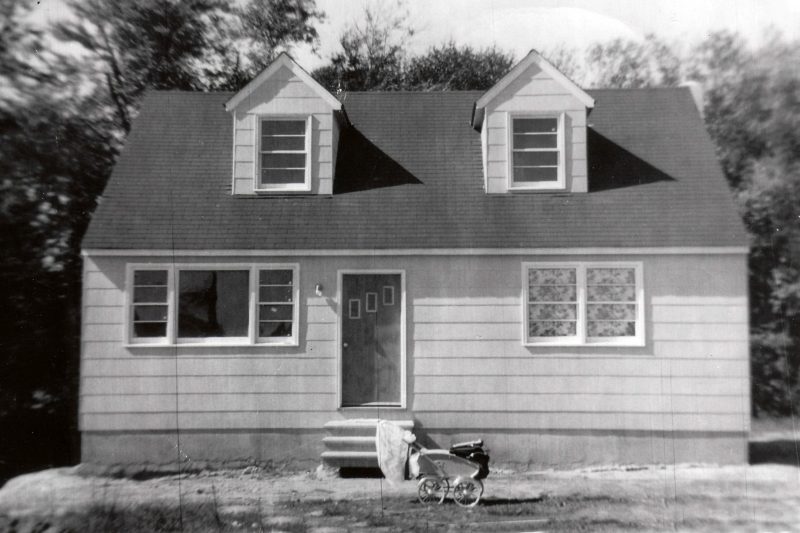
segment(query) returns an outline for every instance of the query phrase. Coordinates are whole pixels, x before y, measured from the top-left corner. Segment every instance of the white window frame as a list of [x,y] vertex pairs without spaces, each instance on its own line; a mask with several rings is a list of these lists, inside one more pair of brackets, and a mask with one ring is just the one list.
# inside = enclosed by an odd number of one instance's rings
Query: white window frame
[[[589,262],[522,262],[522,284],[521,299],[523,306],[522,342],[524,346],[645,346],[646,339],[645,324],[645,299],[643,279],[643,262],[614,262],[593,261]],[[588,319],[587,312],[587,294],[586,273],[589,268],[633,268],[635,273],[636,293],[636,335],[628,337],[588,337],[587,332]],[[574,268],[576,272],[577,314],[576,336],[566,337],[529,337],[529,305],[536,302],[529,302],[528,270],[538,268]]]
[[[271,192],[311,192],[311,186],[313,115],[287,115],[257,114],[253,116],[256,123],[254,129],[254,139],[253,143],[255,155],[254,160],[254,191],[262,193]],[[294,121],[305,120],[306,127],[305,132],[305,171],[303,183],[279,184],[261,184],[261,163],[262,157],[261,140],[262,124],[264,120],[275,121]],[[269,153],[302,153],[299,151],[287,150],[285,151],[275,151]]]
[[[139,347],[146,346],[204,346],[299,346],[300,290],[299,263],[202,263],[148,264],[130,263],[126,266],[124,337],[126,345]],[[177,336],[178,305],[180,272],[192,270],[240,270],[249,271],[248,326],[248,336],[229,337],[181,338]],[[151,270],[167,271],[168,285],[168,300],[167,337],[139,338],[133,334],[133,287],[134,271]],[[293,270],[293,324],[291,337],[258,337],[259,270]]]
[[[564,190],[566,186],[566,153],[565,130],[565,113],[541,113],[519,112],[508,112],[506,116],[507,144],[507,186],[509,191],[551,191]],[[546,118],[557,118],[557,142],[558,158],[557,181],[553,182],[514,183],[514,169],[513,120],[525,118],[539,119]],[[540,151],[551,152],[553,149],[528,149],[524,151]]]

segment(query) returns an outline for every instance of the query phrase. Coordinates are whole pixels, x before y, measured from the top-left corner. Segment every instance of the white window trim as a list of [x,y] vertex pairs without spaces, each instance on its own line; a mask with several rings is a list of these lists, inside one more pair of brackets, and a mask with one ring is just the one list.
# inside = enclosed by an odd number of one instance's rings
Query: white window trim
[[[254,155],[254,165],[253,186],[254,192],[264,193],[275,192],[311,192],[311,184],[312,147],[313,115],[292,115],[254,114],[254,119],[256,123],[253,129],[254,135],[253,143]],[[261,136],[262,124],[263,120],[280,121],[290,121],[305,120],[306,124],[305,139],[305,167],[304,184],[273,184],[261,185]],[[295,151],[288,151],[285,153],[299,153]]]
[[[565,130],[565,113],[555,113],[507,112],[506,117],[507,147],[507,187],[509,191],[553,191],[566,190],[566,153]],[[557,138],[558,160],[557,182],[535,182],[520,184],[514,182],[513,145],[513,120],[525,118],[557,118],[558,122]]]
[[[128,263],[126,268],[124,326],[125,330],[124,340],[127,347],[176,347],[253,346],[299,346],[300,288],[298,263],[176,263],[164,264],[144,263]],[[232,337],[177,338],[177,310],[179,278],[180,272],[190,270],[245,270],[249,272],[248,329],[248,336]],[[258,305],[259,289],[258,270],[293,270],[293,321],[292,336],[276,338],[258,337]],[[132,309],[133,305],[133,281],[134,271],[151,270],[167,271],[168,283],[168,300],[167,337],[138,338],[133,335]]]
[[[524,346],[630,346],[638,347],[645,346],[646,341],[645,322],[645,304],[643,280],[643,262],[611,262],[593,261],[591,262],[523,262],[521,272],[522,285],[521,298],[523,307],[522,342]],[[586,271],[590,268],[633,268],[635,273],[637,314],[636,319],[636,335],[631,337],[587,337],[587,330],[588,319],[586,313],[587,298],[586,293]],[[569,337],[529,337],[529,310],[528,271],[532,268],[576,268],[577,310],[578,315],[576,335]]]

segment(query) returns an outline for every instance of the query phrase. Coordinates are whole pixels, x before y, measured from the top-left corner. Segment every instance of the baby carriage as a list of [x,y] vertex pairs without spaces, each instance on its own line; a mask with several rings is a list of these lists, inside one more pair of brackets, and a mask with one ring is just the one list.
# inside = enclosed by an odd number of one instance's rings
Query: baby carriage
[[452,497],[456,504],[463,507],[473,507],[478,503],[483,493],[483,484],[481,480],[486,478],[489,472],[488,465],[489,457],[483,448],[483,440],[454,444],[448,451],[439,449],[431,450],[420,446],[415,442],[410,442],[409,471],[413,479],[418,479],[418,499],[424,504],[442,504],[448,493],[452,490]]

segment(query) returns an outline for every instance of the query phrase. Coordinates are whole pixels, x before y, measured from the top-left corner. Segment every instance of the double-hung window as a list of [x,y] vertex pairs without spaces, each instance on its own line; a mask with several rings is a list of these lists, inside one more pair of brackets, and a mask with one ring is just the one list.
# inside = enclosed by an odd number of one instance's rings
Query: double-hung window
[[311,117],[258,117],[258,154],[255,191],[310,191],[311,135]]
[[616,345],[644,345],[644,303],[641,263],[524,263],[523,268],[524,316],[524,344],[571,345],[595,344]]
[[187,264],[159,267],[148,265],[130,265],[128,273],[128,313],[127,338],[130,344],[281,344],[296,345],[298,337],[298,265],[234,264],[207,265]]
[[565,182],[564,115],[544,116],[510,115],[508,120],[509,138],[509,190],[535,190],[564,189]]

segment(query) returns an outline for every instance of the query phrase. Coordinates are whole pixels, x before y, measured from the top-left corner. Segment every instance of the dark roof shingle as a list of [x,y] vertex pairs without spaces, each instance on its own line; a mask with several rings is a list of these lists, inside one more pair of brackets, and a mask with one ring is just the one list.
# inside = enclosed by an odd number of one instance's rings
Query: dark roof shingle
[[582,194],[555,193],[488,195],[483,192],[480,137],[469,125],[472,106],[480,92],[392,92],[348,93],[344,105],[355,130],[343,134],[333,196],[235,197],[231,195],[232,120],[222,106],[231,93],[151,92],[146,98],[82,244],[85,249],[272,250],[289,249],[502,248],[742,246],[748,242],[711,143],[687,89],[589,90],[597,102],[589,117],[588,149],[590,192]]

